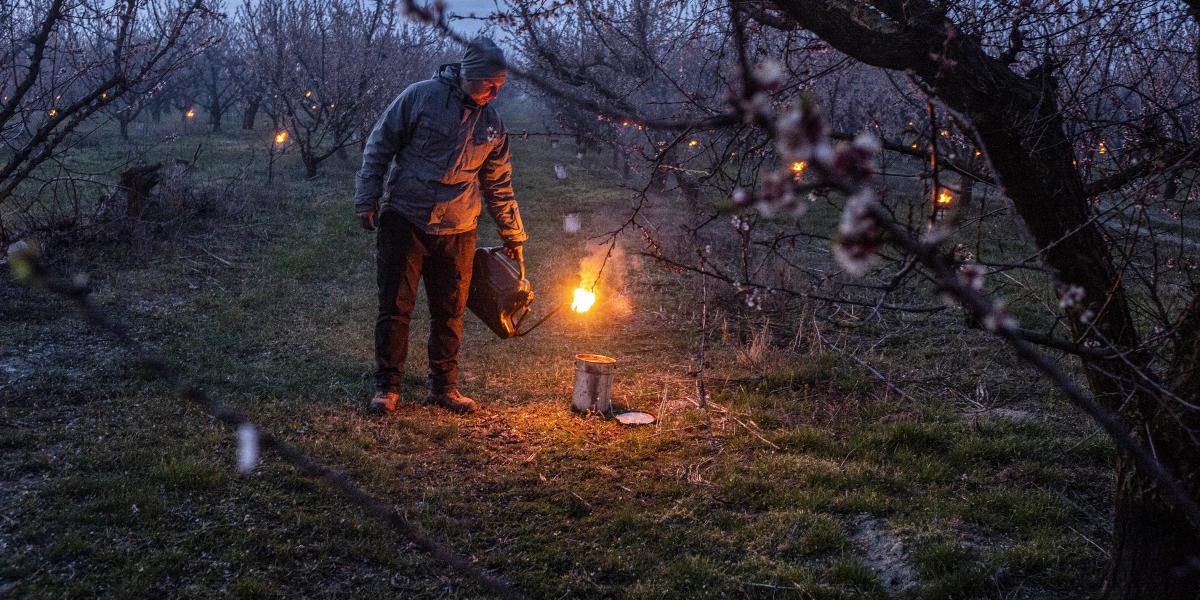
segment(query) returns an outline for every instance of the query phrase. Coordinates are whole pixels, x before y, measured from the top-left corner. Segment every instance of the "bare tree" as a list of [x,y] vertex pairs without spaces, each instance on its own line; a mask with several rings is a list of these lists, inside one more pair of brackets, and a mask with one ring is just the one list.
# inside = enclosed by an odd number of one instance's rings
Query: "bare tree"
[[46,174],[46,164],[53,164],[90,129],[99,125],[98,112],[131,94],[146,93],[153,84],[181,67],[190,57],[213,41],[201,35],[202,23],[215,15],[204,0],[125,0],[110,4],[88,0],[14,1],[3,4],[3,36],[0,40],[0,85],[4,99],[0,111],[0,139],[3,143],[3,162],[0,166],[0,242],[8,243],[31,232],[78,225],[79,199],[69,200],[40,192],[35,182],[59,177]]
[[316,176],[321,162],[364,137],[364,131],[390,98],[397,77],[413,77],[419,70],[428,72],[434,39],[427,30],[408,24],[398,24],[395,0],[337,0],[330,2],[311,0],[267,0],[243,3],[240,13],[252,51],[248,59],[264,85],[266,108],[287,132],[287,140],[299,150],[307,178]]

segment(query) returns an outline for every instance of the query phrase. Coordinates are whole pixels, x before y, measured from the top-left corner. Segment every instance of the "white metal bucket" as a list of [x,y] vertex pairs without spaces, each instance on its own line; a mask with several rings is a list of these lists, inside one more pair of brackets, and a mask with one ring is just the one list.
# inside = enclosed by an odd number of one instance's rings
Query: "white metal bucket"
[[616,359],[607,356],[592,354],[579,354],[575,356],[576,368],[576,378],[572,402],[572,408],[577,411],[584,412],[597,412],[608,415],[612,413],[612,407],[610,393],[615,369]]

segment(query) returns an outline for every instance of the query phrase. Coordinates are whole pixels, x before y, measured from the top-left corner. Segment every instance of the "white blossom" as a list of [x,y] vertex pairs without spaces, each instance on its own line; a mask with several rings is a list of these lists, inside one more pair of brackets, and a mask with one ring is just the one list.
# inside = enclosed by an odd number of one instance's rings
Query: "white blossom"
[[773,58],[768,58],[757,65],[753,70],[751,75],[758,84],[765,88],[773,90],[778,88],[785,81],[786,73],[783,64]]
[[982,322],[983,326],[988,330],[994,332],[1005,330],[1011,330],[1017,326],[1017,322],[1007,310],[1005,304],[1001,301],[996,301],[993,305],[991,310],[983,317]]
[[238,440],[237,467],[240,473],[249,473],[257,465],[259,458],[259,437],[256,428],[251,423],[243,423],[238,428]]
[[749,201],[749,194],[747,190],[737,186],[732,193],[732,199],[735,204],[739,206],[745,206]]
[[854,277],[864,275],[874,263],[877,257],[876,253],[881,242],[879,226],[870,210],[875,200],[874,195],[869,189],[864,188],[849,199],[842,213],[839,228],[839,236],[833,247],[833,255],[841,267]]
[[977,263],[966,263],[960,267],[958,275],[960,282],[965,286],[974,291],[982,291],[984,284],[984,278],[987,272],[987,268]]
[[1085,290],[1080,286],[1073,284],[1058,284],[1057,289],[1059,296],[1059,307],[1065,309],[1073,307],[1081,303],[1085,297]]

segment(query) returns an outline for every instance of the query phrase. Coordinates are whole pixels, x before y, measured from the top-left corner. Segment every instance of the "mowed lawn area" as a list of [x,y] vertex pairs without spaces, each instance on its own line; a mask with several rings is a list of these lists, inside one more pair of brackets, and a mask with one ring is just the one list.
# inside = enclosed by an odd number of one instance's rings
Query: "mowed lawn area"
[[[323,461],[478,563],[535,597],[1086,598],[1098,588],[1108,534],[1113,452],[1107,442],[984,334],[964,331],[955,314],[929,316],[860,359],[846,353],[861,325],[811,320],[812,308],[794,303],[765,314],[747,309],[721,284],[664,268],[643,256],[640,236],[624,236],[610,268],[622,275],[588,314],[561,313],[526,338],[500,340],[468,314],[463,354],[463,390],[483,403],[480,413],[460,417],[422,405],[428,312],[418,307],[405,395],[395,415],[369,415],[375,301],[374,238],[355,225],[351,205],[358,156],[329,160],[317,180],[303,181],[296,156],[280,157],[268,186],[262,132],[208,135],[194,130],[148,151],[153,160],[195,159],[196,181],[215,187],[236,176],[236,204],[137,247],[87,244],[57,255],[59,269],[88,271],[97,301],[209,393]],[[82,324],[67,304],[40,291],[20,288],[3,268],[0,300],[0,587],[15,597],[471,598],[483,593],[321,484],[267,454],[251,475],[235,471],[236,435],[132,365],[129,354]],[[513,135],[515,183],[530,236],[527,257],[539,316],[567,300],[580,278],[580,261],[596,250],[588,238],[620,224],[632,198],[607,152],[577,156],[571,139]],[[576,352],[617,357],[614,400],[659,415],[658,424],[635,428],[569,411]],[[712,402],[707,416],[697,401],[698,352],[704,294],[710,299],[704,377]],[[668,195],[647,216],[664,235],[687,211],[685,202]],[[100,164],[115,156],[110,145],[96,142],[75,158]],[[510,109],[510,129],[544,131],[537,117]],[[817,208],[804,219],[829,233],[837,210]],[[583,232],[564,233],[563,215],[581,214]],[[481,218],[481,244],[497,242],[493,225]],[[569,178],[556,179],[553,165],[565,164]],[[891,373],[903,394],[880,381]]]

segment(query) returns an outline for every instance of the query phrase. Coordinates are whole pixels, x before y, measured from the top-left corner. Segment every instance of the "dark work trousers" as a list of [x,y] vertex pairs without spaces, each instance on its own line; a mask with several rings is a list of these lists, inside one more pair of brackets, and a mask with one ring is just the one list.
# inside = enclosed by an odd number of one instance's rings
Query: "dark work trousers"
[[377,235],[377,279],[379,295],[379,308],[375,329],[376,355],[376,386],[379,391],[400,390],[407,356],[411,317],[415,303],[419,281],[423,276],[431,317],[428,357],[431,393],[442,393],[456,389],[464,310],[467,302],[476,238],[476,231],[445,235],[427,234],[396,213],[387,211],[381,213]]

